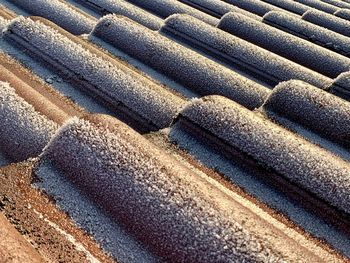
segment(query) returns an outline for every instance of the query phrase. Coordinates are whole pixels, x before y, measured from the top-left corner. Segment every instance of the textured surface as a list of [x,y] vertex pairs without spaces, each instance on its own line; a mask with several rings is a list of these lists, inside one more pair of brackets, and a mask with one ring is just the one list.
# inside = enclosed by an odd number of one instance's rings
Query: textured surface
[[0,149],[4,152],[12,159],[17,161],[21,161],[31,157],[37,156],[42,150],[55,132],[59,125],[50,120],[35,110],[33,106],[17,95],[15,91],[8,83],[0,82],[0,117],[1,121],[0,132]]
[[22,38],[32,46],[41,50],[41,54],[44,54],[65,67],[72,72],[95,87],[107,100],[111,100],[115,103],[122,103],[147,120],[159,127],[163,127],[170,124],[173,118],[181,107],[184,101],[170,92],[152,82],[137,74],[125,66],[113,64],[85,49],[81,46],[55,30],[43,24],[39,21],[35,22],[30,19],[24,18],[18,18],[11,23],[6,34],[10,36],[13,34]]
[[311,9],[311,7],[302,4],[291,0],[263,0],[263,1],[279,7],[285,10],[287,10],[291,12],[296,14],[301,15],[306,12],[306,11]]
[[344,35],[350,37],[350,21],[337,17],[336,16],[324,13],[317,10],[310,10],[306,12],[305,12],[301,19],[303,19],[314,24],[324,27]]
[[239,14],[233,13],[228,13],[220,20],[219,28],[246,40],[280,55],[314,70],[329,77],[335,78],[342,72],[350,70],[350,59],[326,49],[287,33],[273,27]]
[[[25,240],[28,246],[33,248],[45,262],[96,263],[116,263],[110,257],[105,255],[91,237],[75,226],[77,224],[67,216],[61,212],[56,203],[49,200],[52,198],[33,185],[32,166],[33,162],[23,162],[19,164],[12,164],[1,168],[0,185],[0,190],[1,214],[6,215],[6,220],[10,222],[17,230]],[[26,255],[32,258],[22,260],[19,263],[35,262],[35,257],[29,253]],[[26,249],[22,249],[23,253],[27,253]],[[1,222],[0,233],[2,225],[6,224]],[[6,242],[6,238],[0,241]],[[17,241],[21,242],[18,237]]]
[[342,0],[343,2],[350,3],[350,0]]
[[172,41],[167,38],[140,25],[124,17],[109,15],[100,20],[92,34],[111,44],[144,63],[159,71],[182,84],[189,87],[200,95],[215,94],[219,94],[230,98],[251,109],[260,106],[263,101],[269,92],[268,89],[256,83],[201,55]]
[[45,262],[38,254],[26,241],[17,231],[6,219],[0,212],[0,257],[2,262],[11,263],[21,263],[25,262],[40,263]]
[[223,15],[229,12],[237,12],[245,15],[257,20],[261,20],[261,17],[238,7],[224,2],[220,0],[179,0],[182,2],[192,6],[214,16],[218,17],[219,18]]
[[[131,262],[135,263],[156,262],[161,255],[166,262],[347,262],[350,256],[349,203],[350,129],[349,102],[340,98],[350,99],[350,70],[336,76],[345,59],[327,50],[347,50],[346,36],[301,19],[301,15],[313,7],[290,0],[159,0],[151,1],[129,0],[28,0],[22,1],[0,0],[0,34],[0,79],[6,87],[0,90],[0,167],[0,187],[0,210],[44,259],[50,262]],[[287,26],[298,31],[293,38],[311,45],[298,47],[299,57],[321,69],[334,70],[331,78],[293,60],[295,45],[277,41],[274,34],[260,29],[261,24],[266,27],[271,14],[288,21]],[[255,39],[248,41],[217,28],[218,19],[230,12],[250,23],[240,25],[236,31],[251,30],[257,39],[266,39],[267,46],[286,48],[289,59],[258,46]],[[84,27],[84,17],[98,24],[75,36],[73,30]],[[325,1],[317,1],[319,6],[346,11]],[[337,21],[350,22],[338,16],[321,12],[325,16]],[[15,16],[37,14],[29,19]],[[14,160],[22,163],[7,165]]]
[[[271,94],[262,107],[268,116],[271,113],[280,115],[305,126],[318,133],[326,136],[331,139],[344,144],[349,145],[350,141],[350,103],[345,101],[315,87],[301,81],[294,81],[283,82],[276,86]],[[273,119],[279,119],[277,117]]]
[[329,88],[331,92],[349,101],[350,101],[350,72],[346,72],[341,74],[337,77]]
[[203,128],[208,130],[235,148],[243,152],[265,166],[271,168],[291,180],[337,207],[347,212],[350,211],[349,203],[350,199],[349,193],[350,189],[350,167],[349,163],[333,155],[327,151],[308,142],[283,128],[272,123],[231,101],[219,96],[213,96],[197,100],[183,110],[181,114],[189,119]]
[[326,3],[339,7],[344,8],[348,8],[348,9],[350,8],[350,4],[340,0],[322,0],[322,2]]
[[0,18],[0,31],[2,32],[5,28],[9,22],[10,21],[1,17]]
[[43,0],[12,0],[11,2],[15,4],[19,7],[24,9],[24,10],[32,15],[39,16],[49,19],[68,31],[74,34],[78,34],[89,33],[92,29],[96,21],[92,18],[87,16],[76,10],[67,4],[59,0],[49,0],[51,1]]
[[[208,195],[207,186],[188,170],[180,165],[174,160],[165,156],[140,136],[121,123],[108,124],[108,118],[99,124],[94,124],[87,120],[72,119],[59,131],[45,150],[42,158],[53,162],[66,171],[68,176],[77,184],[83,186],[87,192],[91,192],[94,197],[129,227],[131,231],[168,260],[192,262],[216,262],[228,259],[235,261],[277,262],[281,258],[270,249],[267,244],[262,245],[227,214],[221,211],[218,198]],[[93,117],[95,123],[100,118],[107,117]],[[106,129],[109,125],[113,126],[113,131]]]
[[150,1],[138,0],[130,0],[128,1],[155,14],[163,18],[165,18],[169,16],[176,13],[184,13],[189,14],[207,23],[214,25],[218,24],[218,19],[215,18],[207,14],[175,0],[154,0]]
[[333,13],[340,9],[339,8],[333,5],[331,5],[327,3],[317,0],[295,0],[295,1],[309,6],[321,11],[332,14]]
[[191,46],[197,46],[203,49],[208,53],[212,52],[213,56],[220,56],[223,61],[229,60],[241,68],[252,72],[251,74],[256,77],[259,75],[262,80],[267,80],[275,85],[282,81],[293,79],[299,79],[313,84],[321,88],[331,81],[326,77],[311,70],[259,47],[214,27],[210,27],[199,20],[186,15],[173,15],[166,20],[164,25],[161,30],[170,32],[186,42],[190,42]]
[[103,14],[107,13],[111,13],[125,16],[153,30],[158,30],[162,24],[162,19],[156,16],[149,13],[142,9],[123,0],[106,0],[102,1],[98,0],[83,0],[84,3],[89,4],[93,6],[97,9]]
[[350,19],[350,10],[348,9],[341,9],[337,11],[334,14],[335,16],[345,19],[349,21]]
[[262,16],[266,14],[268,12],[274,10],[278,10],[282,11],[284,10],[274,5],[269,4],[258,0],[223,0],[223,1],[243,9],[255,14]]
[[305,39],[341,54],[348,56],[350,56],[350,38],[344,36],[340,34],[322,27],[300,19],[301,18],[296,17],[280,12],[273,11],[266,14],[263,19],[263,22]]

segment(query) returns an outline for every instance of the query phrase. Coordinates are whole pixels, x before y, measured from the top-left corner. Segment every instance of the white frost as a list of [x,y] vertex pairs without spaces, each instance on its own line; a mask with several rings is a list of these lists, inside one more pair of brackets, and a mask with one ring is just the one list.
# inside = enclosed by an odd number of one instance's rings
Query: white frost
[[242,68],[246,68],[252,76],[266,81],[271,82],[275,85],[282,81],[293,79],[300,79],[322,88],[329,84],[332,80],[318,73],[273,53],[266,50],[214,27],[208,25],[199,20],[187,15],[178,14],[170,17],[166,20],[162,30],[168,31],[185,42],[190,42],[193,47],[199,46],[214,57],[218,57],[224,62],[228,60]]
[[44,59],[48,57],[55,61],[54,66],[68,70],[70,74],[75,74],[76,78],[81,82],[83,87],[87,86],[86,82],[90,84],[96,93],[104,99],[116,105],[122,103],[131,110],[139,115],[149,122],[154,124],[158,127],[163,127],[168,126],[184,103],[184,100],[162,87],[149,80],[127,67],[117,62],[113,63],[97,55],[86,49],[81,45],[71,40],[54,29],[45,25],[39,21],[35,22],[29,18],[20,17],[13,20],[5,33],[5,37],[11,38],[12,34],[20,37],[24,40],[32,47],[40,50],[40,54]]
[[334,52],[314,44],[308,41],[292,35],[258,21],[237,13],[227,13],[220,21],[219,28],[236,36],[244,39],[252,43],[284,57],[295,62],[314,70],[329,77],[333,78],[337,77],[340,73],[350,70],[350,59]]
[[33,106],[20,97],[8,83],[0,82],[0,118],[1,122],[0,127],[0,147],[3,152],[14,160],[17,161],[22,161],[30,157],[34,157],[40,154],[42,150],[56,131],[59,125],[35,110]]
[[70,5],[59,0],[20,0],[11,0],[11,4],[12,3],[18,6],[23,9],[30,14],[43,17],[55,23],[70,32],[74,34],[78,34],[89,33],[92,29],[97,20],[84,15],[72,7]]
[[186,117],[203,128],[211,132],[228,143],[233,147],[240,150],[260,163],[282,175],[318,196],[333,205],[346,212],[350,212],[350,164],[342,159],[334,155],[326,150],[311,143],[291,132],[225,98],[218,96],[203,97],[201,101],[196,101],[188,106],[182,111],[181,115]]
[[270,90],[253,81],[240,75],[229,69],[177,43],[158,33],[148,29],[141,25],[125,17],[112,15],[108,15],[99,21],[92,33],[92,37],[97,37],[119,49],[142,62],[192,90],[200,95],[219,94],[230,98],[249,108],[254,108],[260,106],[268,94]]
[[310,10],[306,12],[305,12],[302,18],[304,20],[323,27],[331,30],[341,34],[345,36],[350,37],[350,21],[348,21],[339,17],[316,10]]
[[65,172],[65,176],[88,195],[96,202],[106,208],[135,235],[150,247],[157,250],[165,259],[180,262],[220,262],[224,261],[235,262],[249,261],[276,262],[281,259],[267,243],[253,236],[249,232],[216,204],[221,201],[208,194],[209,188],[190,171],[126,126],[119,122],[114,124],[112,133],[104,123],[92,124],[91,121],[74,118],[65,124],[56,135],[45,150],[40,160],[52,161],[60,170]]

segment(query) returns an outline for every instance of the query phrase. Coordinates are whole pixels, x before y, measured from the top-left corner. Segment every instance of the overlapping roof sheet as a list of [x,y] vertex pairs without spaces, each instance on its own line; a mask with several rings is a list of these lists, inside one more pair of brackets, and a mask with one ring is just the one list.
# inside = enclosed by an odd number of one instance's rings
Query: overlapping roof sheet
[[[141,1],[137,0],[54,0],[2,0],[0,11],[0,164],[27,161],[34,162],[33,172],[40,182],[37,187],[51,196],[53,200],[117,262],[132,258],[132,262],[157,262],[345,262],[350,256],[350,40],[349,2],[337,0],[239,0],[178,0]],[[112,232],[117,239],[108,238]],[[129,257],[120,251],[129,251]]]

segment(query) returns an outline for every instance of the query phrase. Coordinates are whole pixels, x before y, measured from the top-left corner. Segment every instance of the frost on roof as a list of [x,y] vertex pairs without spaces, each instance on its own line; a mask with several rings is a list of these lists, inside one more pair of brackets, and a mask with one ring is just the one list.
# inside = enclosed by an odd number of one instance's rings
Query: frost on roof
[[1,35],[3,30],[6,29],[7,26],[10,21],[6,19],[4,19],[4,18],[0,16],[0,35]]
[[35,110],[33,106],[20,97],[12,87],[8,83],[0,82],[0,118],[1,122],[0,127],[0,150],[15,161],[22,161],[30,157],[38,156],[58,128],[58,124],[54,122]]
[[183,0],[181,1],[185,3],[195,7],[196,8],[204,11],[208,13],[212,14],[217,17],[220,17],[225,14],[231,11],[232,12],[236,12],[240,13],[257,20],[261,20],[261,17],[255,14],[245,10],[238,7],[221,1],[215,0]]
[[191,172],[122,123],[107,116],[91,116],[86,119],[71,119],[60,129],[48,146],[41,157],[41,161],[49,161],[65,172],[65,176],[71,180],[96,202],[102,205],[106,209],[133,234],[166,260],[178,262],[222,262],[228,259],[241,262],[255,261],[262,262],[277,262],[282,259],[266,242],[262,243],[254,237],[227,212],[220,203],[220,194],[209,195],[215,190]]
[[155,14],[163,18],[165,18],[172,14],[179,13],[184,13],[189,14],[203,21],[212,25],[216,25],[219,21],[218,19],[196,9],[175,0],[154,0],[150,1],[138,0],[128,0],[128,1],[140,7],[150,11]]
[[349,56],[350,54],[350,38],[344,36],[340,34],[322,27],[300,19],[300,18],[292,16],[288,14],[281,12],[273,11],[266,14],[263,19],[263,22],[278,28],[295,35],[306,39],[313,43],[317,44],[341,54]]
[[317,10],[310,10],[306,12],[303,14],[302,19],[312,23],[329,29],[344,35],[350,37],[350,21],[337,17],[333,15],[324,13]]
[[222,139],[233,147],[248,155],[260,163],[282,175],[297,184],[313,193],[331,204],[348,213],[350,212],[350,164],[329,152],[305,140],[291,132],[225,98],[218,96],[211,96],[195,100],[181,112],[181,116],[187,117],[188,119]]
[[187,87],[201,95],[218,94],[228,97],[236,101],[249,108],[254,108],[261,105],[268,94],[269,90],[253,81],[246,78],[219,64],[169,39],[134,22],[127,18],[119,16],[109,15],[99,21],[94,30],[91,34],[113,45],[119,49]]
[[[263,0],[266,2],[284,9],[285,10],[287,10],[293,13],[295,13],[301,15],[308,10],[312,9],[311,8],[311,7],[302,4],[291,0]],[[284,13],[288,14],[288,13],[284,11]]]
[[346,100],[350,101],[350,72],[345,72],[341,74],[334,80],[334,81],[329,88],[330,92],[336,95],[345,99]]
[[339,10],[339,7],[334,6],[319,0],[295,0],[295,1],[309,6],[321,11],[332,14],[338,10]]
[[350,9],[341,9],[337,11],[333,14],[336,16],[347,20],[350,20]]
[[271,112],[274,120],[279,118],[273,114],[280,115],[305,126],[313,130],[317,133],[325,135],[329,138],[342,144],[350,145],[350,103],[336,97],[335,96],[301,81],[293,80],[292,81],[282,82],[274,88],[272,93],[262,107],[268,116]]
[[328,4],[339,7],[343,8],[347,8],[350,9],[350,4],[342,1],[336,0],[322,0],[322,2],[328,3]]
[[307,67],[327,76],[333,78],[337,77],[341,73],[350,70],[350,59],[334,52],[282,31],[273,27],[239,14],[235,13],[228,13],[222,18],[218,27],[232,34],[255,44]]
[[123,0],[106,0],[102,1],[98,0],[84,0],[84,2],[95,5],[110,13],[121,15],[125,16],[149,28],[153,30],[157,30],[161,27],[162,23],[162,19],[142,9]]
[[[243,9],[255,14],[262,16],[268,12],[274,10],[278,10],[282,11],[284,10],[282,9],[278,7],[264,2],[259,0],[223,0],[223,1]],[[283,11],[285,11],[286,13],[286,10]]]
[[80,34],[92,32],[91,31],[93,27],[96,22],[94,19],[84,15],[67,4],[59,0],[49,0],[51,1],[43,0],[12,0],[11,2],[24,9],[29,13],[33,15],[40,16],[48,19],[70,32],[74,34]]
[[325,87],[326,83],[330,83],[331,79],[273,53],[232,35],[214,27],[210,26],[203,22],[188,15],[179,14],[170,16],[166,21],[161,30],[169,30],[171,34],[183,39],[186,42],[190,42],[192,46],[198,46],[215,57],[219,56],[224,61],[230,61],[242,68],[246,68],[246,70],[252,72],[253,76],[261,79],[269,82],[275,85],[282,81],[293,79],[300,79],[319,87]]
[[[184,100],[128,68],[118,63],[113,63],[87,50],[79,44],[74,42],[54,29],[45,25],[39,21],[35,22],[28,18],[21,17],[16,19],[9,25],[6,36],[11,37],[12,34],[19,36],[32,46],[40,50],[40,55],[49,57],[72,73],[74,73],[81,81],[85,81],[92,85],[98,94],[108,101],[112,101],[117,106],[121,102],[132,111],[138,114],[151,123],[159,127],[164,127],[168,126],[184,103]],[[87,86],[84,82],[83,86]]]

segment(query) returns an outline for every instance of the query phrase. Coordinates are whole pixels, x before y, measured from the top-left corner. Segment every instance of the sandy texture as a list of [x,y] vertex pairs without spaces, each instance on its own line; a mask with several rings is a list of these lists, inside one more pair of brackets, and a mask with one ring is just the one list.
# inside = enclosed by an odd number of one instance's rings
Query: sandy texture
[[316,0],[295,0],[295,1],[309,6],[321,11],[332,14],[338,10],[340,8],[333,5],[331,5],[322,1]]
[[346,36],[350,37],[350,21],[348,21],[339,17],[337,17],[333,15],[324,13],[317,10],[310,10],[308,11],[303,14],[302,19],[312,23],[323,27],[339,33]]
[[170,17],[165,21],[162,31],[168,30],[172,34],[195,47],[199,47],[215,57],[219,57],[224,63],[228,60],[234,64],[239,65],[240,68],[244,68],[254,76],[275,85],[282,81],[293,79],[299,79],[313,84],[319,87],[325,87],[326,83],[330,83],[331,80],[324,76],[309,69],[277,55],[264,49],[225,32],[217,28],[210,26],[199,20],[187,15],[178,14]]
[[350,59],[334,52],[282,31],[273,27],[239,14],[235,13],[228,13],[222,18],[218,27],[234,35],[282,56],[293,61],[316,71],[329,77],[333,78],[337,77],[340,73],[350,70]]
[[219,96],[212,96],[196,100],[182,111],[181,115],[186,117],[203,128],[208,130],[231,145],[233,147],[243,152],[265,166],[272,169],[333,205],[346,212],[350,211],[349,203],[350,199],[350,164],[327,151],[305,140],[291,132],[271,122],[227,99]]
[[33,106],[27,103],[24,99],[17,95],[14,89],[4,82],[0,82],[0,118],[1,120],[0,135],[1,140],[0,145],[2,151],[3,151],[14,160],[18,161],[27,159],[29,157],[33,157],[41,153],[42,150],[55,132],[59,125],[50,120],[45,116],[36,111]]
[[350,103],[338,98],[333,95],[319,89],[301,81],[291,80],[293,81],[283,82],[276,86],[272,93],[262,107],[268,116],[271,113],[274,117],[273,118],[278,120],[278,117],[273,114],[277,114],[303,125],[319,134],[323,134],[332,140],[346,145],[350,145]]
[[29,0],[31,1],[23,0],[12,0],[11,2],[22,8],[27,12],[31,14],[36,16],[40,16],[48,19],[70,32],[74,34],[78,34],[89,33],[93,27],[96,22],[93,18],[83,14],[75,9],[69,5],[59,0]]
[[158,127],[168,126],[184,102],[181,98],[177,96],[132,70],[120,64],[111,62],[100,56],[98,56],[66,36],[61,34],[56,30],[38,21],[35,22],[28,18],[19,17],[13,21],[5,34],[8,38],[12,35],[20,37],[30,45],[30,49],[35,48],[40,50],[39,54],[45,58],[46,55],[54,61],[53,67],[57,62],[59,67],[63,67],[70,71],[70,74],[75,74],[80,81],[85,81],[91,85],[101,97],[116,104],[122,103],[127,107],[138,114],[149,122],[154,124]]
[[218,19],[196,9],[175,0],[154,0],[150,1],[138,0],[128,0],[128,2],[132,3],[153,13],[163,18],[165,18],[173,14],[178,13],[184,13],[189,14],[203,21],[212,25],[216,25],[219,21]]
[[162,23],[162,19],[142,9],[123,0],[106,0],[102,1],[98,0],[83,0],[82,2],[92,5],[98,9],[102,13],[111,13],[125,16],[149,28],[153,30],[157,30],[161,27]]
[[324,47],[346,56],[350,56],[350,38],[346,37],[343,35],[327,29],[325,28],[300,19],[301,18],[296,17],[280,12],[273,11],[266,14],[263,19],[263,22],[273,26],[287,32],[305,39],[316,44]]
[[100,21],[92,33],[92,35],[98,37],[111,44],[151,67],[201,95],[214,94],[219,94],[230,98],[249,108],[254,108],[260,105],[269,92],[268,89],[193,51],[183,46],[124,17],[110,15]]

